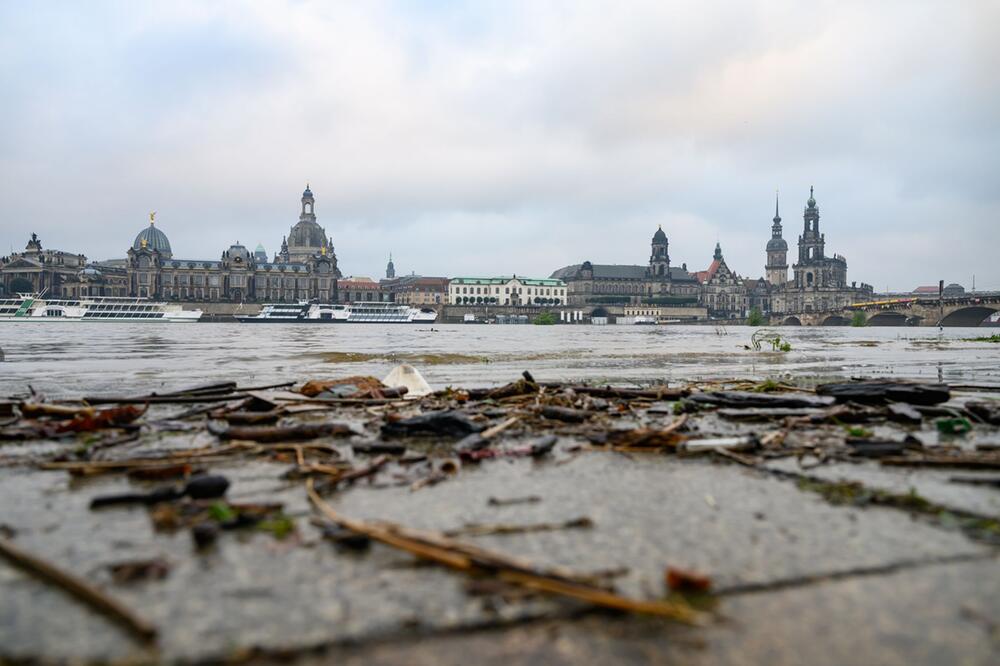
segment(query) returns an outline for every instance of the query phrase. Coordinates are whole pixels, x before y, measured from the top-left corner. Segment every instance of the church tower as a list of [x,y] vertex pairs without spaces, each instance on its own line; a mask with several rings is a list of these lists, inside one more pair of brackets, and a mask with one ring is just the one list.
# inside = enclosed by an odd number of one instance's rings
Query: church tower
[[798,263],[803,264],[824,258],[825,236],[819,232],[819,210],[813,192],[814,187],[810,186],[810,194],[804,213],[804,233],[799,239],[799,258]]
[[386,279],[394,279],[396,275],[395,270],[394,264],[392,259],[392,255],[390,252],[389,259],[386,269]]
[[670,276],[668,246],[668,239],[660,226],[652,238],[651,247],[651,256],[649,262],[649,270],[650,276],[659,279],[668,280]]
[[772,238],[767,242],[766,253],[767,259],[765,270],[767,282],[774,286],[784,286],[788,281],[787,273],[788,268],[787,257],[788,244],[782,237],[782,229],[777,192],[776,194],[776,205],[772,228]]
[[314,198],[308,183],[304,191],[301,199],[302,209],[300,216],[300,221],[308,221],[315,222],[316,218],[314,212]]

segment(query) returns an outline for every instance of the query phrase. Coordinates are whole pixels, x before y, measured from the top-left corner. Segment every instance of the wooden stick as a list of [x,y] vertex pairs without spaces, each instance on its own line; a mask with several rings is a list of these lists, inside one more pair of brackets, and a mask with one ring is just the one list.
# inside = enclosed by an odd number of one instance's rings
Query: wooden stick
[[315,507],[329,519],[347,529],[428,560],[465,572],[484,571],[494,573],[504,580],[551,594],[573,598],[613,609],[664,616],[683,623],[697,624],[703,616],[685,603],[663,600],[637,600],[621,596],[593,584],[586,577],[554,569],[545,569],[534,564],[451,539],[439,533],[418,530],[388,523],[370,523],[341,515],[318,495],[310,478],[306,485],[307,494]]
[[100,404],[176,404],[199,403],[220,402],[247,398],[250,395],[243,393],[232,393],[223,395],[217,394],[188,394],[172,396],[131,397],[119,396],[86,396],[79,400],[91,405]]
[[490,439],[494,437],[515,424],[520,421],[520,416],[514,416],[507,419],[501,423],[485,430],[480,434],[483,439]]
[[144,641],[156,641],[157,629],[150,623],[137,615],[119,601],[109,596],[86,581],[71,574],[42,559],[19,548],[7,539],[0,538],[0,552],[12,562],[25,570],[46,581],[57,586],[78,598],[95,609],[105,613],[120,623]]

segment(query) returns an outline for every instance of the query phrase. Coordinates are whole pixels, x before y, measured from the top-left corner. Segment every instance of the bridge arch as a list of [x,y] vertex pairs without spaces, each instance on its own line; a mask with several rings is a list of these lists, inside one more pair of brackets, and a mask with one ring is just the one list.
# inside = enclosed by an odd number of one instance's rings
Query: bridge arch
[[867,319],[866,326],[903,326],[907,325],[907,316],[903,313],[880,311]]
[[981,324],[994,313],[997,312],[997,308],[988,306],[978,305],[958,309],[950,313],[940,320],[939,326],[960,327],[976,327]]
[[793,316],[788,316],[782,323],[783,326],[801,326],[802,324],[801,320],[797,317]]
[[840,315],[831,315],[822,320],[821,325],[824,326],[846,326],[850,324],[849,320],[844,317]]
[[593,317],[609,317],[609,313],[607,309],[603,307],[597,307],[592,310],[591,315]]

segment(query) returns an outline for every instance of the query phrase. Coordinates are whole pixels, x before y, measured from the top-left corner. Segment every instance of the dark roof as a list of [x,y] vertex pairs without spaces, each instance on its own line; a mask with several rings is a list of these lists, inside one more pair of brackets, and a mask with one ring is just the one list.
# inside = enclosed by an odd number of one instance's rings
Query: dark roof
[[[595,279],[623,279],[642,280],[649,279],[648,266],[636,265],[610,265],[592,264],[593,275]],[[554,271],[550,277],[554,279],[573,279],[581,268],[581,264],[564,267]],[[682,268],[678,267],[670,267],[670,280],[681,281],[696,281],[695,277]]]
[[[647,267],[635,265],[610,265],[592,264],[593,276],[598,279],[645,279],[647,276]],[[553,279],[573,278],[581,268],[582,264],[577,264],[558,269],[549,277]]]
[[671,280],[680,282],[684,281],[689,282],[697,282],[696,277],[682,268],[674,267],[670,267],[670,276]]

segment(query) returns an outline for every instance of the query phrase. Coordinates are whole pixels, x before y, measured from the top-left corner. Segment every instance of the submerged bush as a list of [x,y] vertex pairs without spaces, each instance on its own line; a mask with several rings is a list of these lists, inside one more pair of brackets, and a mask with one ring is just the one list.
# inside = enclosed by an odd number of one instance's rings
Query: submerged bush
[[790,342],[784,339],[779,334],[763,329],[757,331],[752,335],[751,342],[752,347],[748,346],[745,348],[760,351],[764,343],[770,344],[772,351],[790,352],[792,348]]
[[746,322],[748,326],[762,326],[765,322],[765,318],[760,308],[755,306],[751,309]]

